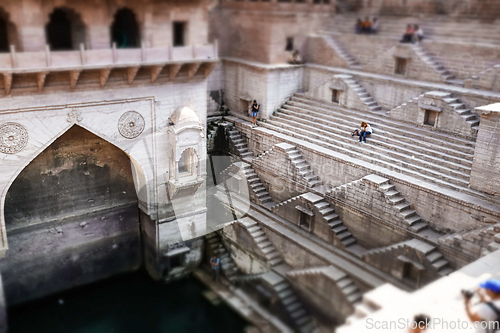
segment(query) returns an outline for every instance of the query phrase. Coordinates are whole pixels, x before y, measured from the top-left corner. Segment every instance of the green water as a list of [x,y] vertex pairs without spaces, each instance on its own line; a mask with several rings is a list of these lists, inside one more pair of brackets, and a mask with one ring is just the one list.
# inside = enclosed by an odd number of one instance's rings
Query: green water
[[194,278],[190,278],[167,284],[156,282],[141,271],[114,277],[19,306],[8,308],[9,333],[36,333],[40,332],[61,333],[126,333],[139,332],[143,333],[210,332],[242,332],[248,324],[228,307],[222,304],[214,306],[201,294],[206,288]]

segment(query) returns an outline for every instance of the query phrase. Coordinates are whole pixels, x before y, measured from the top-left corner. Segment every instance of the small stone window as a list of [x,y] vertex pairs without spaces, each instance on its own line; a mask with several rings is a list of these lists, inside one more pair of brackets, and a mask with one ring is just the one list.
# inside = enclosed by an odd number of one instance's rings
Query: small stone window
[[310,230],[310,228],[311,216],[310,216],[304,212],[301,211],[300,214],[300,218],[299,225],[303,228],[309,230]]
[[293,51],[294,47],[294,38],[292,37],[287,37],[286,40],[286,44],[285,51]]
[[335,103],[339,104],[340,102],[340,97],[342,92],[341,90],[331,89],[332,93],[332,102]]
[[185,38],[186,30],[186,26],[187,26],[186,22],[173,22],[173,45],[174,47],[185,46],[186,42]]
[[438,114],[438,112],[437,111],[429,110],[425,110],[424,123],[425,125],[434,126],[435,126]]
[[404,75],[406,74],[407,66],[407,59],[403,58],[396,57],[395,60],[395,74],[399,74]]

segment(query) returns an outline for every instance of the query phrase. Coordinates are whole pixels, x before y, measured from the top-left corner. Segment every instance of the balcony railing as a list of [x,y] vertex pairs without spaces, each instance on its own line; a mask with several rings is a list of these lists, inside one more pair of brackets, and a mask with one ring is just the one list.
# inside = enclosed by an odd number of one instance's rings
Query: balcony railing
[[189,62],[198,61],[200,62],[217,59],[217,43],[211,45],[172,47],[165,47],[118,49],[114,47],[109,49],[85,50],[82,45],[81,50],[69,51],[50,51],[47,46],[45,51],[31,52],[17,52],[11,46],[11,53],[0,53],[0,72],[19,72],[47,69],[52,70],[70,68],[79,68],[83,69],[87,68],[117,65],[124,65],[119,67],[125,67],[135,65],[141,66],[146,65]]
[[182,67],[187,69],[188,79],[201,72],[206,78],[214,68],[218,57],[218,51],[217,42],[212,45],[173,47],[165,47],[118,49],[114,46],[110,49],[85,50],[82,43],[80,50],[72,51],[50,51],[47,46],[45,51],[31,52],[16,52],[12,45],[11,52],[0,54],[0,73],[3,77],[5,91],[8,95],[11,89],[13,76],[20,74],[34,73],[39,91],[43,89],[46,76],[51,72],[69,72],[69,82],[72,89],[76,87],[81,72],[85,70],[100,70],[100,85],[104,87],[111,71],[116,68],[125,68],[127,73],[127,81],[131,85],[140,67],[148,67],[151,72],[151,82],[155,82],[162,70],[167,67],[170,80],[174,80]]

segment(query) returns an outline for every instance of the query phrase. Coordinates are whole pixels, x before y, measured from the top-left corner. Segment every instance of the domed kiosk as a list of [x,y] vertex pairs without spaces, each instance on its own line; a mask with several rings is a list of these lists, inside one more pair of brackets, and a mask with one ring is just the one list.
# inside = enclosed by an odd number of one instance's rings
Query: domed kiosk
[[202,123],[195,111],[187,107],[177,108],[169,119],[168,137],[169,147],[168,151],[169,163],[168,189],[170,198],[179,197],[193,194],[204,181],[204,176],[206,175],[204,162],[206,157],[205,146],[205,141]]

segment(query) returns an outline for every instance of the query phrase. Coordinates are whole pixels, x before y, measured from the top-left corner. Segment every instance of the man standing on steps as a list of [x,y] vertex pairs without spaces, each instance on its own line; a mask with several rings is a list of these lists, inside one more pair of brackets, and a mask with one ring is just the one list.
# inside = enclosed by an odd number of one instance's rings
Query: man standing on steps
[[220,259],[215,255],[214,254],[210,260],[210,262],[212,273],[212,277],[213,281],[218,282],[219,280],[220,261]]
[[258,105],[256,100],[254,100],[252,106],[251,110],[252,116],[252,125],[256,126],[257,116],[260,109],[260,105],[259,104]]

